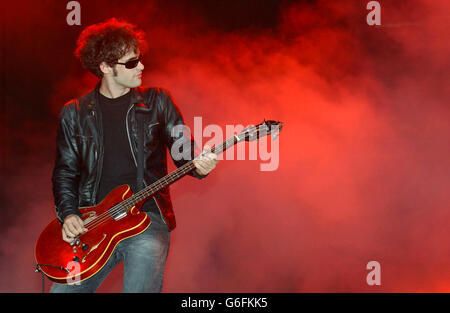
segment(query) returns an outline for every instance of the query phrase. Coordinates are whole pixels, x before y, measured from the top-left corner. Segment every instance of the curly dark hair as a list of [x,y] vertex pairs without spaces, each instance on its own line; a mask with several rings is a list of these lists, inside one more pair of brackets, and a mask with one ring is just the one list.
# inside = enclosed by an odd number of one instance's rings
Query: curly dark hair
[[115,62],[130,51],[137,52],[139,49],[141,53],[146,52],[147,46],[145,39],[145,35],[143,31],[137,29],[136,26],[125,21],[120,21],[115,18],[111,18],[105,22],[96,24],[89,26],[82,31],[77,41],[77,46],[74,55],[81,60],[82,65],[99,78],[103,78],[103,74],[99,67],[102,62],[106,62],[109,66],[113,66]]

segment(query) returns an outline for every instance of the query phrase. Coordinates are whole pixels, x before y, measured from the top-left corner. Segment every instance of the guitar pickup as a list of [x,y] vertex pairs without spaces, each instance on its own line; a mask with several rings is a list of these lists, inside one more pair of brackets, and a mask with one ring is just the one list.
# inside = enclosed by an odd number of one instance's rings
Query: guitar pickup
[[127,212],[122,212],[122,213],[114,217],[114,221],[115,219],[116,221],[126,216],[127,214]]

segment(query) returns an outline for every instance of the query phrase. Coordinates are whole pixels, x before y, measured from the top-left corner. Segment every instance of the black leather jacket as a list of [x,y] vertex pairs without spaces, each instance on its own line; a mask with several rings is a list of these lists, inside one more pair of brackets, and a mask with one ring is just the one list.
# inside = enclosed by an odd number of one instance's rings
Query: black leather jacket
[[[103,133],[101,112],[98,106],[100,81],[95,89],[78,99],[73,99],[64,105],[60,113],[57,134],[57,145],[56,158],[52,178],[55,207],[58,218],[61,222],[70,214],[80,215],[79,207],[93,206],[103,199],[96,199],[101,175],[104,149],[103,144]],[[150,184],[167,174],[166,147],[170,149],[175,141],[180,139],[190,140],[191,158],[194,154],[194,141],[190,138],[172,137],[171,130],[176,125],[184,124],[181,113],[171,97],[169,91],[159,88],[136,88],[131,90],[131,102],[128,109],[125,122],[131,151],[136,162],[137,156],[137,117],[138,111],[144,111],[144,185]],[[175,229],[176,223],[168,187],[153,196],[165,222],[170,230]],[[183,165],[187,160],[173,161],[177,167]],[[189,174],[200,179],[204,177],[194,171]],[[153,101],[149,102],[153,95]]]

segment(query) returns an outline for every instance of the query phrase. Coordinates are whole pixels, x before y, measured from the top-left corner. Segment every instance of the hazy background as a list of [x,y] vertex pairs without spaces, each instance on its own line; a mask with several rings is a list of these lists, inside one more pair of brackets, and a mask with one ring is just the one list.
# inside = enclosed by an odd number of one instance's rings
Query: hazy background
[[[146,31],[150,49],[144,60],[144,85],[168,88],[183,112],[187,126],[193,127],[194,116],[202,116],[204,125],[255,124],[265,119],[283,120],[285,126],[279,139],[280,161],[278,171],[260,172],[261,161],[222,161],[207,179],[200,181],[187,177],[171,187],[178,227],[173,231],[163,292],[379,292],[450,291],[449,246],[450,127],[449,2],[442,0],[381,1],[381,26],[367,26],[367,1],[187,1],[81,1],[81,27],[66,24],[66,1],[4,1],[0,4],[1,42],[1,102],[0,285],[0,292],[40,292],[42,277],[34,272],[34,244],[42,229],[54,216],[50,177],[54,161],[57,114],[63,103],[92,89],[96,78],[83,70],[73,55],[76,40],[83,27],[114,17],[127,19]],[[365,265],[373,259],[381,264],[381,286],[367,286]],[[122,281],[120,265],[100,288],[101,292],[120,292]]]

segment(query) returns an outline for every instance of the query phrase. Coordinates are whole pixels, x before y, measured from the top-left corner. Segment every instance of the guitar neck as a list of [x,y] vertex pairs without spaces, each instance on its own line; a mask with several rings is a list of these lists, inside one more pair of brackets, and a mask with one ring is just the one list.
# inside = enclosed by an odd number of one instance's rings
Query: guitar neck
[[[127,209],[156,193],[163,188],[173,183],[188,174],[196,168],[193,161],[189,161],[182,166],[150,185],[143,189],[123,202],[127,202],[125,206]],[[231,137],[219,145],[215,146],[207,152],[211,152],[217,154],[222,152],[235,144],[241,140],[238,135],[234,135],[236,136]]]

